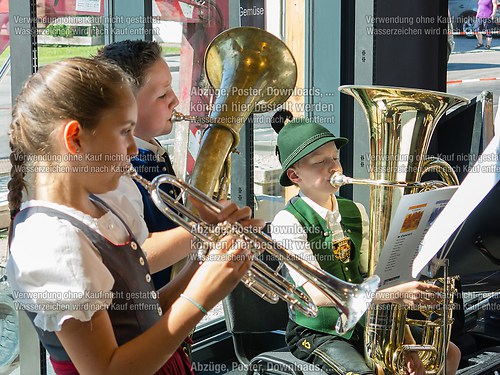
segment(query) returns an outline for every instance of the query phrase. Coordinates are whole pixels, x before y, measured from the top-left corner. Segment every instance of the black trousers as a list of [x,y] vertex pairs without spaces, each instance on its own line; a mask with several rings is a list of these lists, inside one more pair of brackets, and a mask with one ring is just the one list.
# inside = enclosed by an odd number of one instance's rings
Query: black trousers
[[290,320],[287,327],[286,337],[286,342],[293,355],[300,359],[313,364],[320,368],[325,372],[329,374],[347,375],[368,374],[373,374],[373,372],[364,361],[363,334],[363,328],[357,325],[351,339],[347,340],[340,337],[312,330],[298,325],[294,322]]

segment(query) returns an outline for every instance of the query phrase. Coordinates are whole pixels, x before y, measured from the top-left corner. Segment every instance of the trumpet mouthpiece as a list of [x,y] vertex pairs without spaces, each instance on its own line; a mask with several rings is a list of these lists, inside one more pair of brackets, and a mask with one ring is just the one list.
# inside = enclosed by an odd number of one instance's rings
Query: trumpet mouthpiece
[[181,113],[177,111],[173,111],[171,119],[172,122],[177,122],[184,121],[186,116]]
[[331,177],[330,180],[330,184],[334,187],[340,187],[348,183],[348,177],[347,177],[339,172],[335,172]]

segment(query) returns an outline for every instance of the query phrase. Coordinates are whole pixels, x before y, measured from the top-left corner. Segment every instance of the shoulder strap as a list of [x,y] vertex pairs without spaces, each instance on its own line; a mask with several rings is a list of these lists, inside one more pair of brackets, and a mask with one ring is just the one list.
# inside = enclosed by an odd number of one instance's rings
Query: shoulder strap
[[[115,246],[106,238],[90,227],[86,224],[72,216],[59,210],[42,206],[31,206],[20,211],[16,216],[14,220],[12,232],[12,240],[15,236],[15,231],[17,224],[21,223],[27,220],[28,218],[37,213],[42,213],[52,217],[54,217],[65,220],[82,231],[99,249],[99,243],[104,243],[107,245]],[[129,234],[129,239],[127,242],[134,240],[134,238],[128,227],[124,224]],[[113,212],[117,217],[120,217]]]
[[129,227],[126,223],[122,218],[122,217],[115,212],[104,200],[93,194],[90,194],[90,199],[101,204],[103,206],[110,211],[119,219],[126,229],[128,233],[129,237],[133,237],[133,235]]

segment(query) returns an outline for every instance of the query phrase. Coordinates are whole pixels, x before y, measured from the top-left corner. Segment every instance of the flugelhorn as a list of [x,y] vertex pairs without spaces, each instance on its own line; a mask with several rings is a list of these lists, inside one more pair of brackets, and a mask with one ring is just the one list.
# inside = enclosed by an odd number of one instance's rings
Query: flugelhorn
[[271,268],[256,256],[266,252],[275,257],[278,261],[297,272],[318,288],[332,300],[339,313],[339,318],[336,324],[336,330],[341,334],[352,328],[363,315],[372,300],[379,283],[379,276],[371,276],[361,284],[352,284],[339,279],[303,260],[292,252],[274,241],[270,237],[259,230],[249,230],[238,223],[230,224],[226,222],[215,226],[202,220],[200,216],[180,203],[179,198],[173,198],[161,190],[160,186],[165,183],[173,185],[180,189],[181,193],[194,198],[203,204],[210,210],[217,214],[224,207],[219,203],[213,200],[201,191],[180,179],[170,175],[160,175],[150,182],[141,176],[131,167],[128,174],[148,191],[156,205],[162,213],[194,235],[201,243],[201,260],[223,235],[230,234],[245,242],[255,256],[252,267],[242,280],[246,286],[268,302],[275,303],[281,299],[308,316],[316,316],[318,309],[309,297],[280,275],[278,271]]

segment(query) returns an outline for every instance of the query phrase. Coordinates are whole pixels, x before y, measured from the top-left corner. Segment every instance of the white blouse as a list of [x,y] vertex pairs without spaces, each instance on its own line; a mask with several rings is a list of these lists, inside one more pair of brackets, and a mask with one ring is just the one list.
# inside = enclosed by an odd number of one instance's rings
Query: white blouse
[[[271,224],[271,235],[274,240],[298,256],[303,260],[308,262],[319,268],[319,264],[313,252],[307,239],[307,234],[305,230],[293,214],[285,210],[281,210],[276,215]],[[361,214],[363,231],[362,238],[362,245],[360,251],[361,255],[360,266],[362,271],[366,273],[368,250],[368,217],[364,206],[355,202]],[[321,217],[326,220],[328,214],[333,212],[321,206],[299,192],[300,197]],[[291,277],[297,286],[302,286],[307,280],[302,276],[291,268],[287,268]],[[336,217],[338,225],[341,231],[340,223],[341,219],[340,213]],[[338,211],[337,202],[335,199],[335,204],[334,211]]]
[[[10,256],[7,266],[8,280],[15,300],[23,309],[36,313],[34,324],[41,329],[48,331],[59,331],[65,319],[73,318],[88,322],[96,311],[107,308],[111,303],[114,280],[110,272],[103,263],[99,251],[81,231],[66,221],[37,212],[16,226],[15,235],[10,248]],[[128,233],[119,218],[109,211],[99,218],[94,218],[82,212],[66,206],[44,201],[27,201],[21,208],[41,205],[59,210],[83,222],[115,244],[122,244],[128,240]],[[126,222],[139,244],[143,243],[149,234],[146,225],[127,196],[116,190],[99,196]]]

